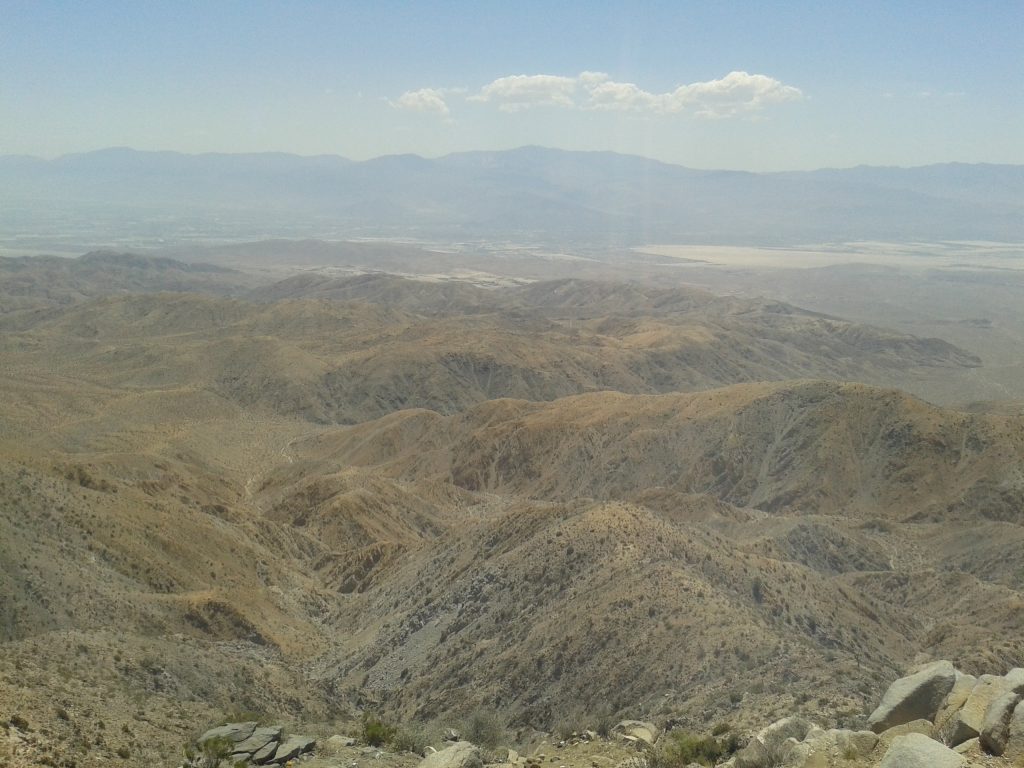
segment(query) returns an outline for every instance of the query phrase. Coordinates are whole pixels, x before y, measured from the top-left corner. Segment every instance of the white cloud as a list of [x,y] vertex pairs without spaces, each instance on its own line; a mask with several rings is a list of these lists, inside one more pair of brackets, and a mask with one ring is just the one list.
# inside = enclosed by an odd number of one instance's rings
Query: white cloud
[[550,75],[514,75],[497,79],[482,88],[480,92],[468,99],[480,102],[495,102],[502,111],[513,112],[538,106],[550,106],[573,107],[578,78],[574,78]]
[[680,110],[693,106],[699,116],[719,117],[759,110],[764,106],[802,99],[803,94],[799,89],[762,74],[752,74],[742,71],[734,71],[720,79],[680,86],[672,94],[672,103]]
[[392,106],[409,111],[435,113],[447,117],[450,112],[442,90],[430,88],[422,88],[417,90],[404,92],[396,101],[392,102]]
[[627,111],[666,114],[689,112],[701,117],[722,117],[755,112],[767,106],[800,99],[804,96],[799,89],[762,74],[734,71],[719,79],[682,85],[669,92],[656,93],[645,90],[633,83],[613,81],[607,73],[585,71],[575,77],[548,75],[516,75],[499,78],[486,85],[477,94],[467,97],[472,101],[496,104],[503,111],[514,112],[540,106],[549,106],[600,111]]

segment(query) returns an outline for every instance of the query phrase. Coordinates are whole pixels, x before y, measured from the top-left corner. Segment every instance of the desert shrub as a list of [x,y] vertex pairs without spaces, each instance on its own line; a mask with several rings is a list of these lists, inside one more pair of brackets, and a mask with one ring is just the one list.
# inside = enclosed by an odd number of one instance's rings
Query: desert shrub
[[711,731],[711,736],[720,736],[730,731],[732,727],[730,723],[724,722],[720,722],[713,727]]
[[736,737],[732,735],[722,739],[709,735],[699,735],[687,732],[678,731],[670,733],[655,747],[648,750],[646,762],[649,768],[681,768],[694,762],[704,766],[713,766],[720,760],[735,752],[738,746]]
[[228,739],[224,738],[208,739],[197,747],[191,742],[184,747],[184,754],[188,764],[197,768],[219,768],[230,756],[234,744]]
[[483,709],[477,709],[467,719],[463,729],[464,738],[473,743],[487,750],[493,750],[500,746],[505,739],[505,730],[501,720],[495,712]]
[[393,741],[397,734],[397,728],[393,725],[372,714],[364,714],[362,721],[361,732],[361,740],[366,744],[370,746],[381,746],[389,743]]
[[786,765],[792,749],[792,744],[788,742],[779,742],[767,747],[767,756],[765,764],[766,768],[780,768]]
[[751,584],[751,591],[752,597],[757,604],[761,604],[764,599],[764,587],[762,579],[759,577],[755,577]]
[[23,717],[17,714],[15,714],[10,717],[9,721],[10,725],[22,731],[27,732],[31,730],[28,721]]
[[608,738],[615,723],[615,718],[610,706],[605,705],[599,708],[594,714],[594,730],[601,738]]
[[390,743],[395,751],[408,752],[422,756],[433,740],[433,734],[430,728],[422,723],[411,723],[399,727]]

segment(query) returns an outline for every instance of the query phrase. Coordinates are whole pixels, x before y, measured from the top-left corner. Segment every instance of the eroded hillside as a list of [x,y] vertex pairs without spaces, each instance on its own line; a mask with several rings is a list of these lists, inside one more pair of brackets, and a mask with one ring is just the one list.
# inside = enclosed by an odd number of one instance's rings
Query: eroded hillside
[[881,386],[920,371],[978,365],[970,353],[943,342],[896,334],[772,302],[574,281],[485,290],[372,276],[336,282],[302,279],[236,298],[194,293],[86,297],[7,313],[0,348],[0,697],[78,760],[170,763],[192,730],[231,711],[260,710],[286,722],[338,722],[372,709],[408,719],[452,718],[483,706],[517,727],[551,728],[602,709],[702,727],[717,719],[756,726],[772,715],[812,711],[817,720],[856,724],[895,673],[919,654],[951,658],[967,672],[1008,667],[1024,659],[1020,622],[1024,576],[1024,420],[1007,408],[952,411]]

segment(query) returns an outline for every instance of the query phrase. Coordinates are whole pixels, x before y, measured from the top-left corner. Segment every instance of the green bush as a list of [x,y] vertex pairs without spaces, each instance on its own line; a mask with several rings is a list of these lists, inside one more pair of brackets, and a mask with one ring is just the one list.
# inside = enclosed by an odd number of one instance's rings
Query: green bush
[[362,721],[361,741],[370,746],[382,746],[393,741],[397,734],[397,728],[393,725],[386,722],[374,715],[364,714]]
[[702,736],[687,732],[670,732],[657,746],[649,750],[647,761],[650,768],[682,768],[691,763],[697,763],[704,766],[713,766],[722,759],[726,758],[738,748],[737,739],[733,734],[721,740],[709,735]]

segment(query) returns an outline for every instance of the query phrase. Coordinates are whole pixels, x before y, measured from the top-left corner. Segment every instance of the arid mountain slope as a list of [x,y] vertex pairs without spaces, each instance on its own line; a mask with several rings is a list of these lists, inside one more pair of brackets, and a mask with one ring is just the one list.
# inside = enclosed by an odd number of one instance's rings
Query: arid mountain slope
[[896,391],[833,381],[750,381],[809,375],[899,377],[911,366],[971,366],[970,355],[942,343],[896,335],[775,304],[578,282],[525,286],[486,294],[386,280],[365,279],[333,299],[242,300],[195,293],[110,296],[34,311],[5,326],[0,354],[0,700],[18,702],[18,715],[47,730],[77,762],[170,763],[191,731],[234,710],[261,709],[278,721],[342,721],[366,710],[449,722],[480,706],[519,726],[547,728],[602,710],[705,728],[719,718],[750,726],[795,709],[853,725],[894,674],[920,653],[952,657],[967,672],[1023,663],[1024,528],[1021,524],[1024,420],[1003,408],[969,413],[935,407]]
[[864,515],[880,514],[899,520],[945,518],[952,514],[1023,523],[1024,497],[1024,431],[1020,420],[942,410],[899,392],[825,382],[746,385],[697,393],[654,396],[596,393],[544,403],[495,399],[448,418],[429,412],[406,412],[319,437],[342,465],[373,466],[396,476],[447,479],[470,490],[562,501],[583,497],[626,500],[659,488],[679,493],[707,493],[734,504],[772,511]]
[[[210,264],[181,262],[174,259],[108,251],[96,251],[74,258],[48,257],[0,258],[0,318],[10,324],[10,316],[53,307],[68,306],[92,298],[114,294],[172,291],[184,292],[193,291],[225,295],[243,292],[258,284],[259,280],[251,275]],[[32,322],[31,315],[24,322]]]
[[[539,310],[524,302],[521,309],[425,317],[384,303],[295,300],[259,304],[195,294],[110,297],[35,315],[3,340],[10,364],[119,386],[206,387],[241,405],[257,405],[318,422],[359,422],[404,408],[423,407],[449,414],[493,398],[510,397],[540,401],[596,390],[648,393],[709,388],[733,382],[812,377],[890,384],[923,370],[976,365],[974,357],[940,340],[903,336],[770,303],[712,299],[698,292],[672,293],[672,311],[652,316],[593,315],[602,305],[594,303],[587,317],[580,317],[579,285],[558,294],[568,306],[566,319],[556,301]],[[587,286],[587,292],[609,292],[604,286]],[[605,300],[618,307],[622,297],[613,296]],[[410,280],[405,292],[420,288]]]

